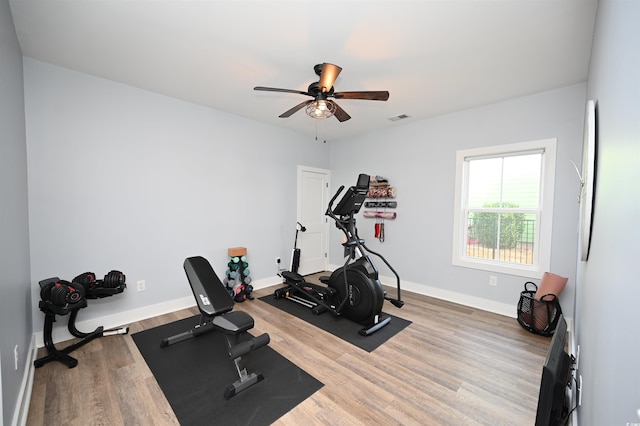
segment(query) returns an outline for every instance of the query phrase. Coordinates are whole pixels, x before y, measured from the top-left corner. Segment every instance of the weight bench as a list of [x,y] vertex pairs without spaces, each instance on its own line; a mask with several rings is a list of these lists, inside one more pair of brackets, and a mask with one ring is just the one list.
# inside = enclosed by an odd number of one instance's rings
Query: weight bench
[[242,357],[252,351],[268,344],[271,339],[267,333],[254,337],[246,331],[254,327],[254,319],[244,311],[232,311],[234,304],[233,299],[208,262],[205,258],[198,256],[187,258],[184,263],[184,268],[199,309],[201,314],[199,323],[194,328],[182,333],[163,339],[160,346],[163,348],[214,330],[221,331],[225,336],[229,356],[233,361],[240,379],[227,387],[223,396],[228,399],[262,380],[264,375],[257,373],[247,373]]

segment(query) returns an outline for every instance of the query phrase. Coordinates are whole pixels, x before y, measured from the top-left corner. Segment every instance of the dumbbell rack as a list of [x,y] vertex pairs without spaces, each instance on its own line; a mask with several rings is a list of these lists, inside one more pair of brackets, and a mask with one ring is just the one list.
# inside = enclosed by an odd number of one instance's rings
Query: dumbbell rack
[[250,284],[252,280],[250,276],[249,264],[247,260],[247,249],[243,247],[228,248],[228,267],[225,278],[224,283],[235,302],[242,302],[245,300],[253,300],[252,292],[253,288]]
[[[41,300],[39,303],[39,308],[45,315],[43,334],[44,343],[48,353],[49,354],[34,361],[34,367],[39,368],[51,361],[58,361],[63,363],[69,368],[73,368],[77,366],[78,362],[76,358],[70,357],[69,353],[83,346],[96,338],[120,334],[127,334],[129,330],[128,326],[114,329],[106,330],[101,326],[97,327],[94,331],[87,333],[82,332],[77,329],[75,324],[79,310],[87,306],[87,299],[96,299],[111,296],[123,292],[126,287],[126,283],[114,288],[94,288],[87,290],[85,296],[75,303],[68,303],[64,306],[58,306],[49,301]],[[56,348],[52,337],[53,323],[56,322],[55,315],[69,315],[68,328],[69,332],[75,337],[81,339],[60,350]],[[55,277],[40,281],[40,286],[45,285],[53,280],[58,282],[59,278]]]

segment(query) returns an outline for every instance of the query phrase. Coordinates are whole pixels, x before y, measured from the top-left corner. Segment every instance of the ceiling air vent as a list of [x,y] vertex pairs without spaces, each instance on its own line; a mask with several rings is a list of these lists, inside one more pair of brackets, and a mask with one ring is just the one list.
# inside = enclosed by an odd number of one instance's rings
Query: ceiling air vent
[[394,121],[398,121],[404,119],[409,118],[409,116],[405,114],[399,114],[401,115],[394,116],[389,118],[389,120]]

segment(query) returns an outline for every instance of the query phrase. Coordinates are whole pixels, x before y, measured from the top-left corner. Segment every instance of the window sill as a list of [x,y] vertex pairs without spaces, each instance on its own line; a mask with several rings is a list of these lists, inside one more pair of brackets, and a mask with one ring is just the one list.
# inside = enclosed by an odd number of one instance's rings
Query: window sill
[[504,262],[486,261],[466,258],[464,259],[453,259],[452,264],[456,266],[486,271],[511,275],[534,279],[541,279],[544,271],[539,266],[531,265],[516,265]]

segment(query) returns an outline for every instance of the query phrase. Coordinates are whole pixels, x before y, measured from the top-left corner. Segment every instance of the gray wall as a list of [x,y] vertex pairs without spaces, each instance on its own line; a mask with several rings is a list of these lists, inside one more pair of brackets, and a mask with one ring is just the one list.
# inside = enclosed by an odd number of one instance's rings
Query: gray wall
[[597,101],[598,133],[598,164],[591,250],[589,260],[578,264],[579,283],[576,303],[577,339],[580,346],[579,373],[583,379],[582,407],[578,410],[580,426],[586,426],[638,424],[640,404],[640,371],[638,362],[640,350],[639,316],[640,284],[638,273],[640,230],[637,224],[640,213],[640,25],[640,1],[600,0],[589,74],[587,97]]
[[[10,424],[24,375],[28,349],[32,334],[30,287],[29,242],[27,185],[27,154],[25,134],[25,120],[23,86],[22,56],[15,33],[8,2],[0,0],[0,94],[0,188],[0,321],[1,389],[2,401],[1,418],[4,424]],[[19,358],[18,371],[14,369],[14,345],[18,345]]]
[[[22,61],[6,0],[0,0],[0,174],[0,288],[2,292],[0,312],[3,422],[9,423],[24,372],[24,349],[18,371],[13,370],[13,346],[28,347],[32,333],[42,329],[42,315],[37,309],[37,281],[48,276],[70,277],[87,269],[102,274],[115,267],[126,272],[130,283],[145,278],[149,289],[141,294],[131,288],[123,295],[95,303],[81,315],[97,317],[189,295],[181,269],[181,259],[194,253],[211,257],[217,270],[222,270],[227,246],[248,245],[255,275],[260,278],[274,275],[273,256],[289,257],[291,225],[295,220],[295,177],[297,164],[331,169],[333,186],[354,184],[357,172],[386,175],[398,189],[399,219],[387,224],[387,241],[380,245],[373,237],[373,221],[359,219],[361,233],[371,246],[385,254],[405,279],[417,285],[445,288],[514,305],[523,279],[500,274],[497,288],[488,287],[488,273],[450,266],[454,153],[456,149],[550,137],[558,138],[552,271],[571,277],[561,301],[571,315],[575,293],[575,325],[581,350],[579,374],[584,378],[583,405],[578,411],[581,425],[638,423],[637,410],[640,397],[637,356],[640,345],[636,313],[640,290],[632,266],[640,258],[637,247],[640,230],[633,225],[640,212],[640,88],[639,29],[640,3],[621,0],[600,0],[589,83],[415,123],[331,145],[316,144],[290,133],[218,112],[41,63],[25,60],[30,192],[27,197],[27,164],[22,87]],[[597,99],[599,111],[599,160],[592,249],[589,262],[577,262],[577,185],[569,159],[580,164],[584,103],[587,98]],[[339,251],[332,250],[332,264],[340,263]],[[251,188],[249,200],[243,192]]]
[[[509,314],[515,315],[517,302],[526,278],[452,266],[453,207],[455,190],[455,150],[552,138],[557,138],[556,178],[555,185],[551,271],[570,278],[560,298],[563,309],[571,318],[573,310],[577,248],[577,233],[579,181],[571,160],[581,165],[582,132],[586,84],[581,84],[565,88],[403,125],[386,131],[332,143],[331,157],[332,185],[353,185],[359,172],[387,177],[397,189],[398,219],[385,221],[386,239],[384,243],[377,242],[373,234],[375,219],[358,218],[360,234],[372,249],[381,252],[400,274],[401,278],[426,293],[443,290],[484,299],[509,306]],[[498,286],[489,287],[489,275],[498,275]],[[341,264],[338,251],[332,251],[332,264]],[[390,275],[381,264],[382,275]],[[334,232],[333,247],[339,241]]]
[[[34,282],[54,275],[69,280],[82,272],[91,271],[101,277],[113,268],[126,273],[129,288],[123,294],[91,302],[78,316],[81,321],[191,296],[181,264],[187,256],[202,255],[209,259],[220,276],[226,269],[228,247],[247,246],[253,280],[274,277],[277,271],[275,257],[289,258],[289,238],[295,231],[297,164],[328,169],[329,146],[293,133],[224,113],[29,59],[25,59],[25,92],[28,130],[29,212],[31,235],[31,271]],[[42,313],[34,312],[34,329],[41,330]],[[146,292],[136,292],[137,280],[146,280]],[[34,306],[40,296],[35,290],[32,298]]]

